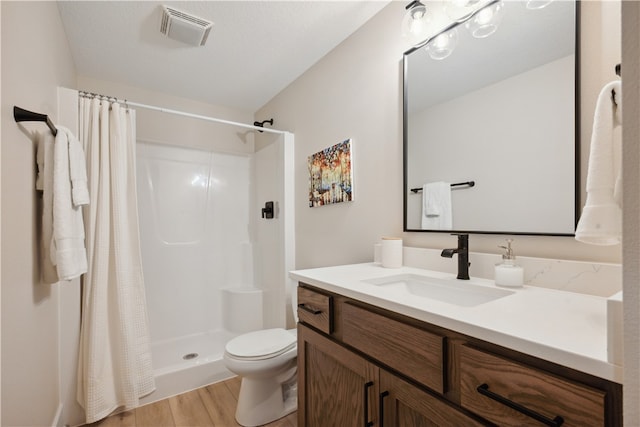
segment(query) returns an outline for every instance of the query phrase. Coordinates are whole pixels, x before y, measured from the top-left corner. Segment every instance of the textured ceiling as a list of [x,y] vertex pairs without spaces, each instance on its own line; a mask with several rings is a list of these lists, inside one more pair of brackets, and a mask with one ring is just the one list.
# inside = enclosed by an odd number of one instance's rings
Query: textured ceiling
[[[79,75],[115,82],[253,112],[257,110],[384,7],[390,1],[201,1],[167,2],[145,1],[59,1],[58,6]],[[164,36],[159,30],[163,3],[164,4],[215,23],[205,46],[201,47],[189,46]]]

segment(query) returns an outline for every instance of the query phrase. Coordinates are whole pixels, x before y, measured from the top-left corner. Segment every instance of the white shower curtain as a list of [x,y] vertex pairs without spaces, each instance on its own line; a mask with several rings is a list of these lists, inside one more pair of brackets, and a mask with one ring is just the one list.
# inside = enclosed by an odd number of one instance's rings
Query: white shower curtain
[[87,171],[91,201],[85,214],[86,242],[89,267],[83,283],[82,319],[79,354],[77,398],[85,410],[87,424],[105,417],[117,408],[131,408],[139,405],[139,398],[153,391],[155,387],[151,359],[149,330],[141,260],[138,223],[135,164],[135,111],[122,107],[118,104],[95,98],[89,99],[80,97],[80,138],[84,146],[87,158]]

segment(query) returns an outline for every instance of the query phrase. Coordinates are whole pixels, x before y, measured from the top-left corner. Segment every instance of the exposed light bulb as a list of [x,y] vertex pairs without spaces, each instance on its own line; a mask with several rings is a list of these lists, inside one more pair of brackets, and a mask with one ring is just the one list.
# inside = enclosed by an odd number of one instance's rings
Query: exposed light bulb
[[414,20],[419,20],[423,18],[426,12],[427,11],[422,8],[416,7],[411,10],[411,16],[413,19]]
[[501,1],[492,5],[482,9],[472,18],[466,22],[465,26],[475,38],[484,38],[494,33],[497,29],[502,18],[504,10],[504,3]]
[[486,25],[490,22],[494,15],[493,11],[487,8],[482,10],[478,13],[474,19],[478,24],[479,25]]
[[433,42],[433,46],[438,49],[448,48],[449,44],[449,40],[446,34],[440,34],[435,38]]
[[475,7],[480,0],[449,0],[443,3],[443,9],[447,16],[454,21],[458,21],[459,22],[464,19],[468,16],[474,11]]
[[401,25],[403,36],[410,39],[413,44],[417,44],[426,39],[428,31],[428,25],[431,20],[431,16],[427,12],[426,8],[422,3],[416,2],[406,12]]
[[451,55],[457,44],[457,29],[455,28],[438,35],[428,43],[425,48],[432,59],[441,60],[446,58]]
[[409,26],[409,31],[412,35],[417,36],[425,32],[426,28],[425,24],[421,18],[414,18],[411,22]]

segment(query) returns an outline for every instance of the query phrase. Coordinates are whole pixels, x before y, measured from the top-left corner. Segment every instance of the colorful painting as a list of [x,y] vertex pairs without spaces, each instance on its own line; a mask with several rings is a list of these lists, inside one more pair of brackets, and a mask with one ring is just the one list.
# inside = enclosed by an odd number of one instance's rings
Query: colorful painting
[[312,155],[308,157],[309,179],[309,207],[316,207],[350,201],[353,200],[352,148],[350,139],[344,141]]

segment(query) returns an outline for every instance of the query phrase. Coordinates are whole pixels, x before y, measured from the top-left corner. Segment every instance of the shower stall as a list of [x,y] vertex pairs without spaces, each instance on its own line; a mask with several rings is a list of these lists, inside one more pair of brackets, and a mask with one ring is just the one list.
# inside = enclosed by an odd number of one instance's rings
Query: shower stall
[[[238,133],[237,128],[251,128],[250,132],[262,130],[248,125],[129,101],[128,106],[136,108],[138,130],[136,174],[142,260],[156,390],[139,401],[146,404],[230,377],[221,357],[228,339],[251,328],[270,328],[292,326],[292,314],[287,301],[294,285],[287,272],[295,268],[294,211],[294,134],[268,129],[252,138],[252,148],[244,146],[234,151],[234,143],[246,144],[248,132]],[[81,287],[61,286],[59,290],[60,308],[59,327],[61,422],[68,426],[84,424],[85,414],[77,399]],[[79,91],[58,87],[59,123],[71,129],[79,129]],[[215,122],[229,127],[223,131],[210,132],[208,127],[187,121],[183,117],[203,122]],[[274,201],[274,219],[262,218],[262,209],[268,201]],[[185,133],[198,138],[197,148],[187,148],[183,142]],[[200,137],[213,134],[220,138],[210,144],[219,150],[201,148],[208,146]],[[172,136],[183,137],[171,146]],[[156,135],[161,135],[163,143],[156,141]]]
[[[152,356],[157,390],[142,400],[143,405],[233,376],[225,368],[222,358],[226,342],[238,334],[264,328],[285,327],[288,294],[292,288],[287,272],[294,268],[293,209],[293,134],[261,136],[269,141],[259,150],[251,154],[231,154],[142,141],[137,142],[137,185],[142,257],[151,337]],[[268,218],[261,213],[266,202],[274,202],[274,218]]]

